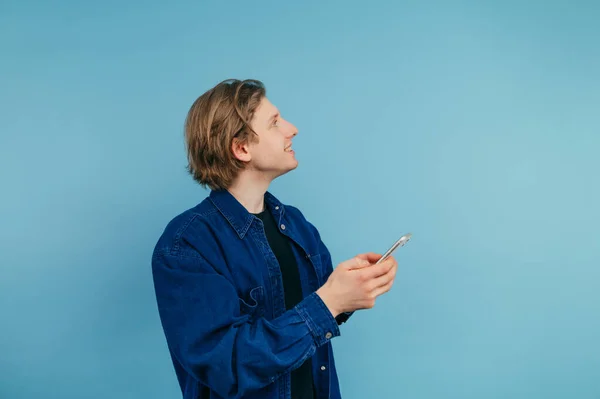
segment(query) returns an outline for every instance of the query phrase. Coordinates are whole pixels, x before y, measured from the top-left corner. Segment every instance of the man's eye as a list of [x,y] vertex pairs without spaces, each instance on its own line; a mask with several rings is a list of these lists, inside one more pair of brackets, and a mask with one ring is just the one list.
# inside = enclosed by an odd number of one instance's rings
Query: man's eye
[[275,119],[273,122],[273,126],[277,127],[279,124],[279,120]]

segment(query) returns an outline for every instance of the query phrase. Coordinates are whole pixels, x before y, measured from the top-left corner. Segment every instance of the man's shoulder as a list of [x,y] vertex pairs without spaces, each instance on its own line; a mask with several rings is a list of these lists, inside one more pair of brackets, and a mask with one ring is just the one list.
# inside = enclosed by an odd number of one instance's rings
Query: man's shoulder
[[218,211],[212,204],[208,197],[195,206],[187,209],[175,216],[167,223],[156,244],[154,250],[154,254],[161,253],[169,253],[174,254],[180,252],[185,246],[187,242],[186,238],[191,230],[196,237],[207,235],[210,231],[210,221]]

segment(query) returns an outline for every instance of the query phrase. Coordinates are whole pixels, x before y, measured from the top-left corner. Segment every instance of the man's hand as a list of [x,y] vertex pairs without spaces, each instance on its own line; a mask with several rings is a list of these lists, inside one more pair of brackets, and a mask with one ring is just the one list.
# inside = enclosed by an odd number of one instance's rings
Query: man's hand
[[334,317],[344,312],[350,312],[360,309],[369,309],[374,307],[376,298],[390,290],[393,284],[398,265],[395,259],[391,256],[379,265],[373,265],[381,258],[381,254],[365,253],[343,262],[336,267],[324,285],[316,292],[329,309]]

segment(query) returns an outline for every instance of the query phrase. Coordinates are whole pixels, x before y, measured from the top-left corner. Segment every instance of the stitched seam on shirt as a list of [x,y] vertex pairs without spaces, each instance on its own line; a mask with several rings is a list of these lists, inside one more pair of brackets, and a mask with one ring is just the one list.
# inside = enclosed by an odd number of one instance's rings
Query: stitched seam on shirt
[[331,322],[332,318],[333,320],[332,326],[334,326],[334,331],[331,331],[332,335],[333,334],[335,330],[335,335],[340,335],[340,331],[338,326],[337,321],[333,316],[330,311],[322,300],[317,300],[318,303],[321,308],[325,313]]
[[181,237],[186,230],[193,221],[199,217],[205,217],[211,215],[217,211],[213,208],[212,210],[208,210],[202,213],[193,213],[185,223],[180,227],[175,236],[173,246],[171,250],[171,255],[175,256],[178,252],[180,248],[180,243]]
[[219,211],[215,208],[211,208],[213,209],[209,209],[201,213],[195,213],[195,215],[197,215],[201,217],[203,217],[211,215],[216,213]]
[[[214,207],[215,205],[215,210],[218,210],[223,217],[229,222],[236,232],[239,235],[243,236],[245,234],[240,233],[235,226],[237,226],[236,225],[232,219],[223,211],[218,208],[216,203],[212,200],[214,199],[210,199],[213,204]],[[250,218],[250,222],[252,221]]]
[[157,258],[164,255],[173,257],[179,259],[198,259],[208,263],[206,259],[201,255],[197,255],[190,253],[183,253],[179,252],[175,253],[174,252],[173,248],[165,248],[158,251],[153,254],[153,258]]
[[312,335],[313,333],[311,323],[308,319],[304,314],[304,310],[299,307],[294,308],[294,309],[304,321],[307,325]]
[[318,325],[316,325],[312,319],[308,314],[304,308],[305,307],[297,307],[296,310],[302,318],[305,321],[314,340],[319,342],[320,344],[320,336],[322,331],[321,330]]

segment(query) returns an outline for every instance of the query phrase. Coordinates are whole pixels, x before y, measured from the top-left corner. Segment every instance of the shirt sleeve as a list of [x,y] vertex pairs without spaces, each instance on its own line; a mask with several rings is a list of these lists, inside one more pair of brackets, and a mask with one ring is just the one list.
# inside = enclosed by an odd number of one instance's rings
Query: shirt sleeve
[[153,256],[152,265],[153,277],[159,314],[169,348],[176,359],[188,373],[223,397],[242,397],[271,383],[280,376],[297,368],[321,346],[340,334],[337,321],[317,294],[313,293],[305,298],[296,306],[273,320],[268,320],[262,316],[254,317],[250,312],[242,312],[236,289],[231,282],[218,272],[201,257],[173,255],[169,253],[158,253]]

